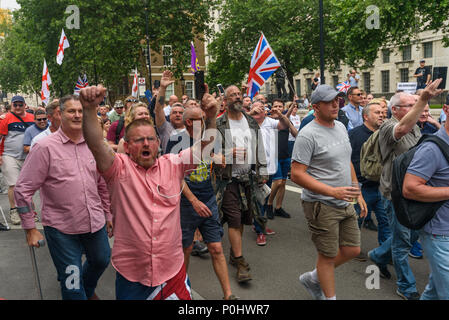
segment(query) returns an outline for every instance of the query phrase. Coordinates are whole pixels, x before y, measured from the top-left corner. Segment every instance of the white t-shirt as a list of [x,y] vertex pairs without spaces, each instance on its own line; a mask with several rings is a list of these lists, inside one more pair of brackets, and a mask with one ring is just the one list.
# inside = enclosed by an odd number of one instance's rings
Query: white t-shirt
[[165,114],[165,116],[169,116],[171,111],[171,106],[169,105],[165,107],[164,106],[163,110]]
[[277,142],[278,140],[277,136],[277,132],[279,120],[274,119],[266,116],[264,122],[260,126],[266,157],[268,174],[271,175],[275,174],[277,170],[277,158],[278,152],[277,148],[278,146]]
[[[301,125],[301,120],[299,115],[290,115],[290,118],[289,118],[295,128],[299,131],[300,123]],[[290,133],[289,134],[289,141],[295,141],[296,138]]]
[[247,152],[247,159],[236,158],[232,167],[232,176],[234,177],[245,174],[249,173],[251,169],[251,163],[255,163],[256,155],[255,153],[253,156],[252,152],[253,148],[251,148],[252,144],[252,136],[249,127],[248,122],[244,116],[239,120],[233,120],[229,119],[230,130],[234,147],[239,148],[245,148]]

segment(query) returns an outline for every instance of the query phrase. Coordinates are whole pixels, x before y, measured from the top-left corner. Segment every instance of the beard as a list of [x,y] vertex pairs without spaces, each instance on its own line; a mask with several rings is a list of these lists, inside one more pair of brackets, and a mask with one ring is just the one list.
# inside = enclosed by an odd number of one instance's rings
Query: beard
[[230,105],[231,110],[235,111],[236,112],[241,112],[243,109],[243,103],[240,101],[236,101],[236,102]]

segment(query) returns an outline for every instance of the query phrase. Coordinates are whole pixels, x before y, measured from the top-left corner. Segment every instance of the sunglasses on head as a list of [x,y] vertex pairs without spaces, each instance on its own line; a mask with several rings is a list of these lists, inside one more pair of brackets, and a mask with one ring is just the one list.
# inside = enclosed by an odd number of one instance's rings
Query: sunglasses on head
[[126,100],[126,102],[136,102],[139,100],[133,99],[130,99]]

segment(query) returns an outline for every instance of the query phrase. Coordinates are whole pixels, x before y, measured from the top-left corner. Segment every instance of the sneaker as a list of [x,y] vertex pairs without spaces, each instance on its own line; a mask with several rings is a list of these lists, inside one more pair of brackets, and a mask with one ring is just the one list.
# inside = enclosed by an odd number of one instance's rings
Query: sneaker
[[363,225],[364,227],[365,228],[372,231],[378,231],[378,229],[374,222],[372,221],[374,220],[370,220],[366,221],[366,219]]
[[[233,253],[231,249],[230,251],[229,264],[235,267],[239,266],[238,265],[238,262]],[[243,257],[241,257],[243,262],[242,262],[249,271],[250,269],[249,264],[247,263]]]
[[307,272],[301,275],[300,275],[299,279],[300,283],[304,286],[311,296],[316,300],[324,300],[326,299],[319,282],[315,282],[312,278],[312,272]]
[[241,298],[233,294],[232,294],[226,298],[223,297],[223,300],[238,300]]
[[403,293],[398,290],[400,289],[397,289],[396,292],[399,296],[405,300],[419,300],[420,298],[420,294],[417,292],[407,293]]
[[237,280],[239,283],[246,282],[252,280],[252,278],[249,272],[249,266],[246,262],[243,257],[241,257],[235,259],[237,263]]
[[199,256],[204,254],[208,252],[207,246],[201,242],[199,241],[194,241],[194,243],[191,255],[195,256]]
[[6,226],[1,223],[0,224],[0,231],[9,231],[10,230],[9,227]]
[[257,235],[256,244],[260,246],[265,246],[266,244],[266,236],[262,233],[261,233]]
[[19,216],[17,208],[13,208],[15,209],[10,209],[10,218],[13,225],[20,225],[21,221],[21,220]]
[[412,247],[409,253],[407,254],[411,257],[415,259],[422,259],[423,257],[422,251],[420,249],[419,251],[419,246],[416,244],[419,242],[415,242]]
[[289,214],[282,208],[278,208],[280,209],[275,209],[274,211],[274,215],[279,216],[285,218],[291,218],[290,214]]
[[365,253],[361,252],[360,253],[356,258],[355,256],[354,260],[355,260],[363,262],[367,261],[367,255]]
[[271,229],[266,227],[265,229],[266,233],[266,235],[273,235],[277,233],[275,231]]
[[369,251],[368,254],[369,259],[376,264],[376,265],[379,269],[380,273],[380,277],[384,278],[385,279],[391,279],[391,274],[388,269],[387,266],[387,265],[377,263],[372,257],[372,251]]
[[266,207],[266,211],[268,219],[274,219],[273,205],[272,207],[272,205],[267,205]]

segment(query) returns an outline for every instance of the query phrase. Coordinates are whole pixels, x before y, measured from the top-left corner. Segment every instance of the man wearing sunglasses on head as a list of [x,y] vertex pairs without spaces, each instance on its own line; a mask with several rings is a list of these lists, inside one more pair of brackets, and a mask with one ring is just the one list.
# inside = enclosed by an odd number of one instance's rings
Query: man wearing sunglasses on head
[[15,225],[20,225],[20,220],[14,199],[14,188],[21,169],[26,156],[23,149],[23,142],[26,128],[34,124],[34,116],[31,114],[26,112],[26,104],[24,98],[21,96],[14,96],[11,101],[11,112],[7,114],[4,120],[0,124],[0,134],[1,138],[0,149],[0,162],[2,171],[5,179],[9,187],[8,192],[8,197],[10,205],[10,216],[11,222]]
[[361,91],[358,87],[354,86],[348,90],[347,95],[349,102],[346,106],[342,108],[346,115],[349,120],[348,126],[347,127],[348,131],[363,124],[363,119],[362,112],[363,108],[361,105],[363,99]]

